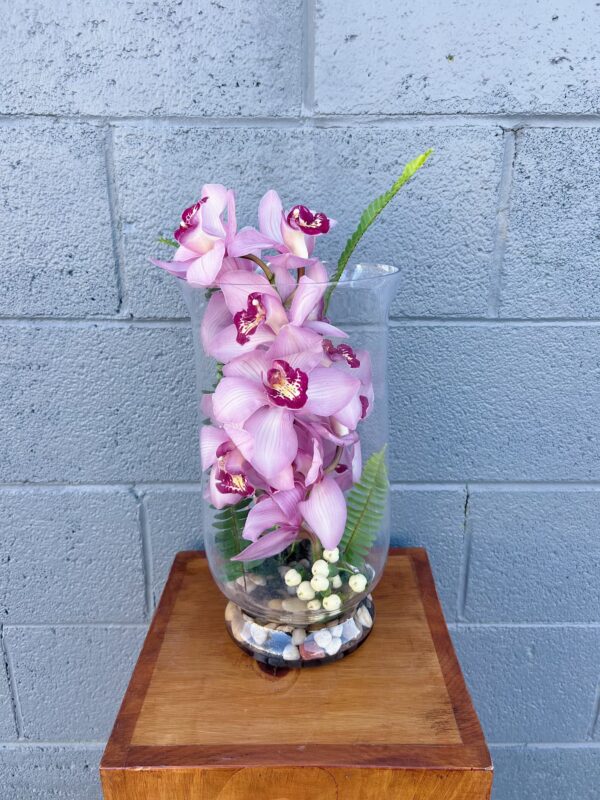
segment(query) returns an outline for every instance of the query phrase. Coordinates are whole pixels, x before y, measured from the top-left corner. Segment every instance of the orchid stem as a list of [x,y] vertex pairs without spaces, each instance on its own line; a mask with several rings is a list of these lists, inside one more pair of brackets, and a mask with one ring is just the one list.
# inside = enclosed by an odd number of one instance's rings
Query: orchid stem
[[333,458],[329,465],[324,469],[324,473],[330,473],[334,471],[338,466],[344,450],[343,446],[338,445]]
[[274,277],[273,273],[268,266],[263,260],[256,256],[252,254],[247,254],[241,257],[243,258],[252,261],[258,265],[264,271],[265,275],[271,283]]

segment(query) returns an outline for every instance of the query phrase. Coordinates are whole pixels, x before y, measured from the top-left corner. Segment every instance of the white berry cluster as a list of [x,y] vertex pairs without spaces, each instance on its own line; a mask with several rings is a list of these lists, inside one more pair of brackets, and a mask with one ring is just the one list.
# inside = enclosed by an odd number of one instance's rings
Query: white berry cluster
[[[338,547],[330,550],[324,549],[322,558],[315,561],[312,565],[310,579],[303,569],[299,570],[294,567],[287,570],[283,577],[287,586],[296,590],[297,597],[306,603],[307,610],[316,611],[322,607],[325,611],[332,612],[338,611],[342,605],[342,597],[337,593],[343,586],[343,581],[339,569],[335,566],[341,557]],[[358,573],[352,575],[347,584],[353,593],[362,593],[366,588],[368,581],[364,575]]]

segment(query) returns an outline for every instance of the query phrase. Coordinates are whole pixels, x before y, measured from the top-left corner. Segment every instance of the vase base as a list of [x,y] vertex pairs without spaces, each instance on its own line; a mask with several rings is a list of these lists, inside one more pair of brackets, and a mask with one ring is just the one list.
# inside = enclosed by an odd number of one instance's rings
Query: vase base
[[304,628],[298,626],[270,623],[253,618],[232,602],[228,603],[225,614],[227,629],[235,643],[245,652],[256,660],[274,669],[318,666],[336,661],[353,652],[365,641],[372,629],[374,621],[374,605],[370,595],[361,601],[352,614],[339,617],[322,624],[314,624]]

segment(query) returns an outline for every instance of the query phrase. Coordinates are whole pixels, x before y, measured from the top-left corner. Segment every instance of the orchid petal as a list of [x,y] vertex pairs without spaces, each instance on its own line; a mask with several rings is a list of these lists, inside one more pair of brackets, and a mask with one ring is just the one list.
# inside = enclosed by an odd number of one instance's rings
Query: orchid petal
[[317,439],[313,439],[313,451],[312,462],[310,468],[306,474],[305,481],[306,486],[313,484],[318,478],[321,472],[323,464],[323,453],[321,445]]
[[148,260],[154,265],[163,269],[174,276],[184,279],[189,268],[191,261],[167,261],[151,258]]
[[305,328],[289,324],[281,328],[273,343],[267,352],[268,356],[271,360],[284,359],[293,367],[308,372],[320,363],[323,359],[322,337],[315,332]]
[[201,430],[200,435],[200,446],[202,470],[204,471],[215,464],[217,459],[216,452],[219,446],[229,439],[227,433],[223,430],[210,425],[204,425]]
[[262,559],[276,555],[285,550],[297,537],[298,533],[297,529],[280,527],[280,529],[266,534],[249,546],[239,554],[231,559],[233,561],[250,561]]
[[269,264],[275,276],[275,285],[282,300],[285,301],[296,287],[296,282],[289,270],[285,267],[273,263],[273,259],[269,259]]
[[304,488],[300,483],[296,483],[293,489],[286,491],[277,491],[272,496],[273,501],[276,503],[282,513],[285,520],[292,524],[300,524],[301,520],[298,508],[298,504],[303,497],[305,492]]
[[318,320],[309,320],[304,323],[304,327],[307,327],[317,332],[326,337],[335,338],[347,338],[348,334],[342,330],[324,321]]
[[267,400],[264,389],[256,383],[245,378],[235,377],[224,377],[217,386],[213,396],[213,408],[216,419],[223,423],[242,423],[262,406],[266,404]]
[[307,500],[299,503],[299,508],[303,517],[310,526],[326,549],[333,549],[338,545],[342,537],[346,522],[347,510],[344,495],[339,487],[331,476],[325,475],[322,481],[314,485]]
[[210,473],[208,492],[211,504],[217,509],[219,510],[229,505],[234,505],[240,502],[240,495],[237,493],[224,493],[219,490],[216,485],[216,479],[218,468],[214,465]]
[[318,414],[320,416],[331,416],[348,404],[357,393],[360,387],[360,381],[352,377],[347,373],[334,367],[319,367],[310,372],[307,391],[307,401],[302,412]]
[[279,241],[272,239],[264,234],[251,227],[243,227],[237,234],[227,249],[230,256],[242,256],[255,251],[259,251],[265,249],[273,249],[280,250],[284,249],[284,245]]
[[253,436],[240,426],[233,424],[225,424],[224,428],[229,438],[240,452],[246,461],[250,461],[253,455],[254,443]]
[[206,202],[200,207],[201,226],[209,235],[224,239],[226,232],[221,217],[227,206],[228,194],[226,187],[220,184],[205,184],[202,188],[202,196],[207,198]]
[[258,212],[259,226],[261,233],[265,235],[271,239],[280,243],[282,242],[281,233],[281,226],[283,215],[282,204],[278,194],[273,190],[268,190],[260,200]]
[[212,295],[207,305],[201,324],[201,338],[204,350],[208,354],[216,357],[212,350],[212,346],[217,338],[227,326],[232,325],[232,318],[226,306],[224,296],[220,291]]
[[285,325],[289,322],[287,314],[279,296],[263,295],[262,300],[266,313],[266,323],[276,334]]
[[275,526],[286,522],[286,519],[277,503],[271,498],[266,496],[253,506],[247,516],[242,535],[246,539],[254,542],[265,531]]
[[237,340],[238,331],[235,325],[231,324],[225,328],[213,339],[207,352],[213,357],[222,363],[226,363],[239,356],[251,352],[260,345],[270,343],[274,340],[275,336],[273,332],[268,328],[264,326],[260,326],[246,344],[240,345]]
[[191,286],[200,287],[204,287],[212,285],[221,268],[225,251],[225,244],[219,239],[207,253],[196,259],[191,263],[187,272],[186,279]]
[[235,236],[237,229],[237,224],[235,204],[235,194],[233,190],[227,190],[227,223],[225,224],[226,236],[226,243],[229,244]]
[[350,430],[355,430],[362,417],[363,409],[359,394],[355,394],[347,405],[335,412],[335,418],[347,428]]
[[254,350],[237,357],[224,365],[223,372],[224,376],[231,377],[241,377],[256,381],[262,385],[263,379],[271,365],[271,361],[267,356],[265,352],[260,350]]
[[316,283],[305,275],[300,278],[291,304],[290,313],[290,321],[296,325],[302,325],[311,312],[313,311],[322,298],[325,291],[326,285]]
[[277,292],[265,277],[257,273],[239,270],[233,270],[225,273],[220,281],[220,287],[223,293],[227,306],[232,314],[246,308],[249,295],[253,293],[267,294],[277,296]]
[[[296,455],[298,444],[293,422],[293,414],[287,409],[280,407],[271,407],[258,409],[246,422],[245,427],[254,437],[254,454],[251,462],[255,469],[274,485],[279,484],[277,488],[293,488],[293,474],[291,470],[291,465]],[[245,379],[226,379],[241,381]]]

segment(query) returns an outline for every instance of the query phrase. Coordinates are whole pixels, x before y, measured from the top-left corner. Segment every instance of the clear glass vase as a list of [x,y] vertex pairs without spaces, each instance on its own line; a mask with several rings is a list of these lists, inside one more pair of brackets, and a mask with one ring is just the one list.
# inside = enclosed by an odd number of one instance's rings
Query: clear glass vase
[[[343,491],[347,510],[343,537],[337,547],[327,550],[311,528],[310,521],[303,520],[293,541],[277,554],[248,561],[234,560],[251,543],[243,534],[250,510],[259,503],[264,509],[274,487],[267,486],[248,494],[248,481],[239,475],[220,472],[223,461],[218,461],[203,472],[203,525],[205,549],[214,580],[229,602],[225,612],[226,626],[237,644],[256,659],[276,668],[323,664],[352,652],[364,641],[372,629],[375,613],[371,592],[380,579],[388,553],[390,537],[389,500],[385,454],[389,439],[387,366],[388,346],[388,310],[397,288],[398,270],[392,266],[360,264],[348,268],[334,288],[327,284],[328,307],[316,322],[323,340],[323,365],[334,365],[361,381],[359,420],[354,427],[343,414],[329,416],[318,459],[313,452],[312,467],[318,481],[330,476]],[[223,375],[223,365],[205,352],[206,334],[201,333],[207,307],[213,293],[179,280],[191,316],[201,425],[211,425],[211,397]],[[226,495],[231,501],[217,509],[211,502],[219,475],[228,477],[230,488],[241,493]],[[320,418],[294,409],[294,425],[301,443],[307,422],[318,425]],[[330,324],[347,334],[347,338],[333,337]],[[291,518],[282,523],[282,531],[293,523]],[[268,351],[268,341],[257,349]],[[300,449],[294,468],[300,464]],[[266,384],[267,375],[258,377]]]

